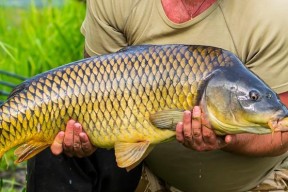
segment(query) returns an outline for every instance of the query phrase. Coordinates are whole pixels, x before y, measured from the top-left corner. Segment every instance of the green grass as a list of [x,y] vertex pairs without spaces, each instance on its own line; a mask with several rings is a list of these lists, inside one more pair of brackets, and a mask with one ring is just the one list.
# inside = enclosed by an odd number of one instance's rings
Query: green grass
[[[66,0],[66,3],[61,7],[51,7],[37,8],[33,5],[25,9],[23,9],[12,7],[0,7],[0,18],[5,18],[0,20],[0,70],[9,71],[26,77],[30,77],[47,70],[82,58],[83,52],[83,38],[80,32],[80,27],[85,15],[85,4],[78,1]],[[14,81],[14,78],[9,78],[4,75],[0,76],[0,80],[11,81],[17,84],[22,81]]]
[[[80,32],[80,27],[85,15],[85,3],[74,0],[66,0],[63,6],[58,7],[48,6],[42,8],[38,8],[32,5],[27,8],[4,7],[0,7],[0,70],[6,71],[11,72],[24,77],[30,77],[55,67],[83,58],[83,45],[84,39]],[[13,174],[6,178],[3,173],[14,173],[26,167],[25,163],[18,165],[14,164],[15,158],[11,150],[0,161],[0,191],[10,192],[19,191],[25,191],[25,184],[18,181]],[[24,80],[8,75],[4,75],[0,72],[0,89],[8,93],[12,89],[8,86],[4,86],[1,82],[16,84],[20,83]],[[0,100],[5,100],[7,97],[0,94]]]

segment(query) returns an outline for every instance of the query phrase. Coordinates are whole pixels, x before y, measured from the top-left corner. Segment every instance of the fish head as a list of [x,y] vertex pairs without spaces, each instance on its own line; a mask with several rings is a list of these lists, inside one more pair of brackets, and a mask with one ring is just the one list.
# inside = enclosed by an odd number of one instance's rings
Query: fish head
[[212,74],[208,82],[202,97],[201,105],[207,115],[210,122],[216,133],[221,135],[226,134],[248,133],[265,134],[277,131],[283,131],[288,130],[288,110],[281,102],[276,93],[270,88],[258,77],[246,68],[240,67],[241,68],[219,70]]

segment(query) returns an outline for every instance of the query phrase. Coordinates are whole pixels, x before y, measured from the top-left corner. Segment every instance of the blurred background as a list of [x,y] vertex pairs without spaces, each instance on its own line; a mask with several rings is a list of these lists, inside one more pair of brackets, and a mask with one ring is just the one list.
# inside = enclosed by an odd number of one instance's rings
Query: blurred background
[[[84,39],[80,32],[80,27],[85,15],[85,2],[82,0],[0,0],[0,102],[5,100],[12,89],[18,84],[22,82],[26,79],[40,73],[67,63],[83,58],[83,53]],[[26,163],[22,163],[17,165],[14,164],[15,158],[12,150],[4,156],[0,161],[0,191],[7,192],[26,191],[25,187],[26,179]]]

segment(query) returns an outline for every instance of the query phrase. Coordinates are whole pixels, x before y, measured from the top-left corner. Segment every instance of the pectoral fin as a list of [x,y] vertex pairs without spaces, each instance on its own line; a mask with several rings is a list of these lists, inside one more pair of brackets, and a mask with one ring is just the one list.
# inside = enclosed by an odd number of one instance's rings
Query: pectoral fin
[[150,116],[150,120],[152,124],[158,128],[165,129],[176,130],[176,127],[177,123],[182,121],[183,119],[183,110],[179,110],[175,109],[177,110],[166,110],[157,112],[151,115]]
[[115,144],[115,153],[116,159],[118,166],[122,168],[126,168],[127,171],[129,171],[137,166],[150,152],[153,148],[153,146],[150,146],[150,142],[146,141],[142,141],[144,142],[130,143],[119,142]]
[[16,159],[15,163],[19,163],[29,159],[31,158],[49,146],[49,144],[44,142],[32,141],[27,142],[29,143],[25,143],[18,147],[14,152],[14,153],[17,157],[17,161]]

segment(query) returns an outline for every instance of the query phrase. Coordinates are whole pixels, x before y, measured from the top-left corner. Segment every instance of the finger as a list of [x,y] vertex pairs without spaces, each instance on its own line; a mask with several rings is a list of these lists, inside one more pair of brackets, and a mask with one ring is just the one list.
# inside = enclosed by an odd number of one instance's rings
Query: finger
[[69,154],[67,153],[73,153],[74,148],[73,144],[74,136],[73,137],[74,127],[75,121],[73,120],[69,120],[67,123],[65,132],[64,143],[63,147],[65,152],[65,153]]
[[58,155],[62,153],[63,151],[63,146],[64,136],[64,132],[62,131],[58,133],[53,142],[50,148],[51,148],[51,150],[54,155]]
[[195,106],[193,109],[192,118],[192,134],[194,143],[198,144],[202,144],[203,142],[202,134],[201,123],[201,111],[199,106]]
[[215,145],[213,144],[217,144],[217,142],[216,135],[212,129],[210,124],[205,115],[205,114],[202,113],[201,117],[202,131],[202,136],[205,143]]
[[76,123],[74,124],[73,135],[73,147],[74,155],[75,153],[77,157],[78,156],[77,154],[81,155],[81,153],[83,153],[81,146],[80,136],[79,135],[82,131],[82,127],[80,123]]
[[179,141],[177,142],[184,143],[183,127],[183,123],[181,122],[180,122],[176,125],[176,139]]
[[184,111],[183,122],[183,131],[182,135],[183,134],[185,139],[191,141],[192,139],[191,121],[191,112],[189,111]]
[[83,155],[85,156],[90,155],[95,152],[96,148],[97,147],[93,146],[88,137],[86,133],[82,132],[81,132],[79,136],[80,136],[80,138],[82,145],[82,150],[84,154]]
[[228,144],[236,143],[237,142],[237,138],[236,135],[226,135],[225,138],[225,143]]
[[202,123],[202,137],[205,143],[212,145],[217,144],[217,139],[215,134],[212,129],[210,129],[205,126],[204,127]]

